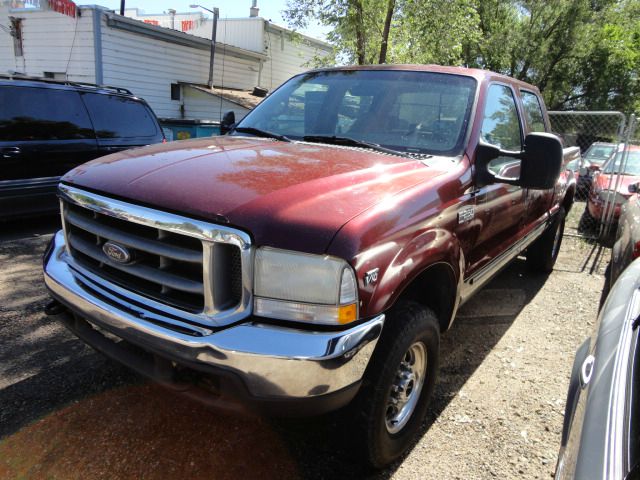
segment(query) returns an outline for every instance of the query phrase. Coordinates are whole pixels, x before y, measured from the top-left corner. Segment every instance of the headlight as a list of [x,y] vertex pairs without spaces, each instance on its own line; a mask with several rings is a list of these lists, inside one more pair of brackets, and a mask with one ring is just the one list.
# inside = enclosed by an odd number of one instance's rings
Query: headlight
[[627,201],[627,197],[617,192],[610,190],[603,190],[598,193],[599,199],[604,202],[613,202],[616,204],[622,204]]
[[355,274],[349,265],[344,260],[324,255],[312,255],[264,247],[257,249],[255,259],[254,308],[255,315],[264,317],[320,324],[335,325],[350,323],[358,318],[357,291]]

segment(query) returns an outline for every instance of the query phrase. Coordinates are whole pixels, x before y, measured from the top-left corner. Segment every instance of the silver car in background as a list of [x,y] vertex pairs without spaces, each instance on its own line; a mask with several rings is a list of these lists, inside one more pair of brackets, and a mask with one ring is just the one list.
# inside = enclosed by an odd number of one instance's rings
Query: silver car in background
[[640,259],[637,259],[621,274],[613,286],[601,310],[593,336],[584,342],[576,354],[568,393],[560,452],[556,472],[556,479],[579,479],[640,480]]

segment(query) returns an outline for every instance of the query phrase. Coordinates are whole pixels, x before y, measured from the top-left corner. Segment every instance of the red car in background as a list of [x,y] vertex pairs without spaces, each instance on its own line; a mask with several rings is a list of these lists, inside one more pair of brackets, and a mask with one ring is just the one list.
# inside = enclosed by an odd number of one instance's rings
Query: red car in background
[[629,191],[629,185],[640,182],[640,146],[630,146],[625,150],[620,150],[604,164],[602,170],[594,175],[585,210],[580,220],[579,230],[586,231],[603,223],[610,214],[610,208],[605,208],[606,204],[613,205],[612,224],[614,233],[620,214],[621,206],[633,195]]
[[606,161],[612,157],[618,148],[618,144],[612,143],[594,142],[586,151],[582,156],[568,163],[567,168],[573,172],[577,181],[576,198],[582,200],[587,198],[593,182],[593,178],[596,172],[600,170]]

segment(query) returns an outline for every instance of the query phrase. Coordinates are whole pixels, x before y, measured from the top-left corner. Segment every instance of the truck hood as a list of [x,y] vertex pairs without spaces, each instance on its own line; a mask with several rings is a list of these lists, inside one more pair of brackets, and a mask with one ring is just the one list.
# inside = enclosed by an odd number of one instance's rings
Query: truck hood
[[161,209],[209,220],[218,223],[223,222],[247,231],[258,245],[267,245],[316,253],[324,252],[335,234],[349,219],[400,191],[444,173],[442,168],[429,168],[421,161],[364,150],[298,142],[289,143],[254,137],[210,137],[132,149],[96,159],[69,172],[61,179],[64,183]]
[[640,182],[640,177],[633,175],[621,175],[619,183],[618,185],[617,173],[611,181],[611,175],[603,173],[599,173],[595,179],[596,186],[600,190],[605,190],[610,188],[615,191],[617,185],[617,192],[626,197],[632,196],[631,195],[628,190],[629,185]]

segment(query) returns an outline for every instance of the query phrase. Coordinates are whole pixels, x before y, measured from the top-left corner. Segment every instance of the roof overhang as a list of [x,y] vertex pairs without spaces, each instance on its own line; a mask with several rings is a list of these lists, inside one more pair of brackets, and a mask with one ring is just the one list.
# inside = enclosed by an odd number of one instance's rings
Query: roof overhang
[[250,110],[263,100],[264,97],[255,97],[248,91],[224,89],[216,87],[210,88],[207,86],[189,82],[177,82],[184,86],[215,97],[224,99],[224,100]]

